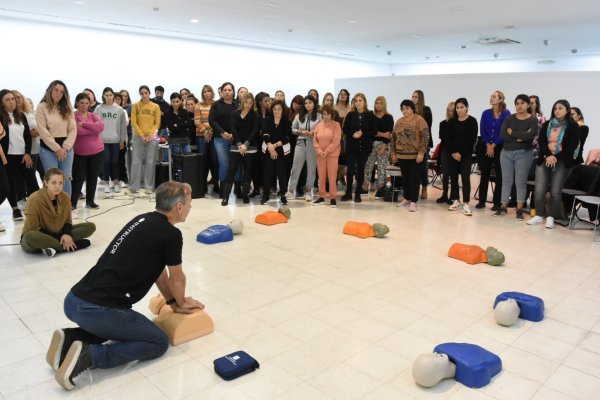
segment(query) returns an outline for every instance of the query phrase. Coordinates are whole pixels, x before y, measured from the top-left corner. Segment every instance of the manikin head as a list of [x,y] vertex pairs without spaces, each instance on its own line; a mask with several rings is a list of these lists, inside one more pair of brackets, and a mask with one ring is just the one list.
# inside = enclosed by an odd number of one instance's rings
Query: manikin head
[[504,254],[493,247],[487,247],[486,250],[487,263],[490,265],[494,266],[498,266],[502,265],[505,261],[505,257]]
[[227,224],[228,227],[232,229],[232,233],[235,235],[241,234],[243,232],[244,226],[242,221],[238,219],[234,219]]
[[414,380],[418,385],[429,388],[438,384],[442,379],[453,378],[456,373],[456,365],[450,361],[446,354],[433,353],[431,354],[423,354],[418,357],[413,364],[412,373]]
[[506,326],[511,326],[516,323],[519,318],[520,310],[519,306],[513,298],[498,302],[494,310],[494,316],[496,321],[499,325]]

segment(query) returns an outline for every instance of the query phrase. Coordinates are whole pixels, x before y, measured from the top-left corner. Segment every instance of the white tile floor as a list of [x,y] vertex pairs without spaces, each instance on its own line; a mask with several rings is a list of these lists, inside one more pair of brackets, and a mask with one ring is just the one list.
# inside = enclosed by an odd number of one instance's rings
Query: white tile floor
[[[440,192],[430,187],[429,196],[416,213],[371,199],[360,204],[338,203],[338,208],[313,207],[301,200],[290,202],[293,215],[288,224],[270,227],[254,224],[253,216],[275,206],[232,205],[224,208],[216,199],[196,199],[187,222],[179,226],[184,235],[184,265],[190,294],[204,302],[216,325],[214,334],[171,348],[163,358],[126,367],[87,373],[77,379],[78,389],[67,393],[56,384],[44,357],[53,329],[72,325],[62,314],[61,301],[70,287],[89,269],[125,220],[154,207],[146,198],[91,219],[98,225],[92,247],[74,255],[59,255],[53,259],[23,253],[18,246],[0,248],[0,399],[182,399],[410,399],[427,398],[464,399],[597,399],[600,392],[600,244],[593,244],[591,231],[569,231],[561,226],[551,230],[515,221],[513,210],[507,218],[493,218],[489,209],[467,217],[434,203]],[[430,352],[436,344],[449,341],[464,341],[479,344],[502,357],[504,369],[487,387],[475,391],[448,379],[430,390],[416,386],[410,372],[413,360],[420,354]],[[538,324],[522,321],[508,329],[495,325],[491,307],[496,294],[512,289],[540,296],[546,301],[546,319]],[[452,242],[493,245],[505,253],[507,261],[505,267],[471,266],[445,257]],[[212,359],[239,349],[246,350],[262,363],[259,371],[231,382],[221,381],[212,370]],[[210,224],[225,223],[234,217],[243,220],[246,230],[232,242],[210,246],[197,243],[194,236]],[[387,239],[359,239],[341,234],[343,224],[349,220],[387,223],[391,230]],[[0,220],[8,229],[0,235],[0,243],[17,243],[22,223],[12,223],[8,206],[0,206]],[[128,201],[98,198],[102,212]],[[150,317],[146,301],[156,290],[134,308]],[[79,209],[83,217],[99,213]]]

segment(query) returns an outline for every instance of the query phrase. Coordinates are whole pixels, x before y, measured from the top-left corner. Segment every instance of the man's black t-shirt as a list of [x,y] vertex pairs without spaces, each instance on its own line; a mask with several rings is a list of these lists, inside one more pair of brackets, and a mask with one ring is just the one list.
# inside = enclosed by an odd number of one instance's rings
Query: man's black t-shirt
[[113,239],[96,264],[71,290],[74,295],[85,301],[104,307],[129,307],[143,298],[158,278],[166,266],[173,266],[181,264],[181,258],[183,241],[181,232],[169,222],[164,214],[157,212],[151,212],[134,217]]

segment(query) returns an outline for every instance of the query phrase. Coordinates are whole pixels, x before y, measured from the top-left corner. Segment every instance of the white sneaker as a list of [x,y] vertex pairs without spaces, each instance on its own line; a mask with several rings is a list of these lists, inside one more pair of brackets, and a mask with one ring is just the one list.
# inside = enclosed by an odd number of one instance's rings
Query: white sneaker
[[307,192],[306,190],[305,197],[305,201],[310,202],[312,202],[313,201],[312,190],[308,190]]
[[122,186],[119,184],[120,185],[115,185],[114,188],[114,192],[117,193],[121,193]]
[[549,229],[554,229],[555,225],[554,222],[554,218],[549,216],[546,219],[545,227]]
[[123,181],[120,181],[120,188],[123,189],[129,186]]
[[472,216],[472,213],[469,204],[464,204],[463,207],[463,214],[467,216]]
[[25,206],[26,204],[25,200],[20,200],[17,202],[17,206],[19,210],[23,211],[25,210]]
[[51,248],[45,248],[41,250],[43,254],[51,258],[55,256],[57,252],[56,251],[55,249]]
[[460,209],[461,208],[461,204],[458,200],[454,200],[452,204],[448,208],[449,211],[455,211]]
[[105,185],[104,189],[104,193],[108,193],[106,194],[110,193],[110,188],[108,184],[106,185]]
[[537,215],[528,220],[526,224],[531,225],[535,225],[540,224],[543,222],[543,218],[541,216]]
[[6,231],[6,229],[0,222],[0,232],[2,232]]

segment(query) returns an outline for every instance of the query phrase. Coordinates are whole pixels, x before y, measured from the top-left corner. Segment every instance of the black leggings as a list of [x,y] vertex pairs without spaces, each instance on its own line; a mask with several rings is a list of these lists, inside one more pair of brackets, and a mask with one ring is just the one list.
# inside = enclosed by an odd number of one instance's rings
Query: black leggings
[[73,186],[71,196],[72,207],[77,205],[78,197],[83,185],[83,181],[86,180],[86,203],[94,203],[95,192],[97,185],[97,179],[103,166],[103,151],[96,154],[84,156],[75,154],[73,164]]
[[6,155],[8,163],[7,170],[8,178],[12,195],[15,197],[15,201],[19,198],[24,198],[39,190],[39,186],[36,179],[34,166],[28,169],[23,161],[23,155],[17,155],[9,154]]
[[9,201],[9,203],[12,208],[17,208],[17,203],[15,198],[12,194],[5,165],[4,166],[0,160],[0,206],[7,198]]
[[347,187],[346,192],[347,194],[351,193],[353,181],[355,176],[357,182],[355,191],[356,195],[361,193],[364,180],[364,174],[366,163],[371,152],[371,148],[364,149],[347,152]]
[[288,161],[288,157],[278,153],[277,159],[273,160],[268,153],[263,155],[262,163],[264,168],[263,185],[263,196],[268,195],[270,190],[270,186],[274,175],[276,173],[279,184],[279,192],[281,195],[285,195],[287,191],[288,177],[287,173]]
[[402,174],[403,194],[404,198],[413,202],[417,202],[419,194],[419,187],[421,183],[421,176],[423,163],[426,163],[425,159],[420,163],[416,163],[416,159],[398,159]]
[[253,160],[256,154],[257,153],[247,153],[243,157],[239,152],[235,152],[231,151],[229,157],[229,162],[227,175],[225,181],[227,183],[233,183],[236,172],[241,162],[243,165],[243,182],[248,184],[251,182],[252,174],[252,168]]
[[459,200],[459,191],[458,176],[460,172],[463,194],[463,203],[469,203],[471,189],[470,178],[472,162],[472,155],[462,155],[461,161],[457,161],[451,156],[449,157],[448,162],[449,173],[451,181],[451,189],[450,200]]

